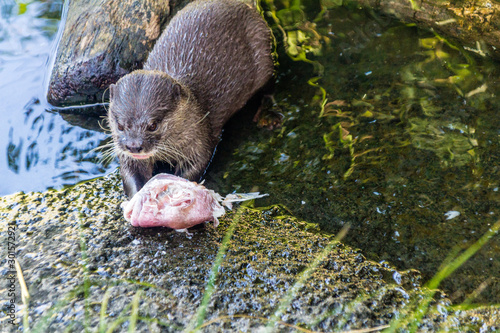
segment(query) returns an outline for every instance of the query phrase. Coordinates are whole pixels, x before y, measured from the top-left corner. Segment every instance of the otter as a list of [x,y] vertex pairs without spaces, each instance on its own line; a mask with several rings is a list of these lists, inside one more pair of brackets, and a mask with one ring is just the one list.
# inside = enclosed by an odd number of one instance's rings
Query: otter
[[108,116],[115,151],[119,158],[121,174],[125,193],[131,197],[140,190],[149,179],[169,166],[175,175],[196,181],[200,180],[208,166],[219,140],[224,125],[232,115],[243,107],[249,99],[270,82],[274,72],[272,53],[273,40],[271,32],[265,21],[255,9],[237,0],[197,0],[187,5],[174,16],[157,41],[142,69],[131,72],[110,86],[110,102]]

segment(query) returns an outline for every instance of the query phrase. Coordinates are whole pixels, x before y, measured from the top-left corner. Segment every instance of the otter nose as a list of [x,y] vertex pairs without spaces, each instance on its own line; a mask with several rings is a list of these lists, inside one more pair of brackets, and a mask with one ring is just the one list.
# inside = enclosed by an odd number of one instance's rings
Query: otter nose
[[126,145],[126,148],[132,153],[140,153],[143,149],[143,147],[141,145],[137,144],[129,144],[131,145]]

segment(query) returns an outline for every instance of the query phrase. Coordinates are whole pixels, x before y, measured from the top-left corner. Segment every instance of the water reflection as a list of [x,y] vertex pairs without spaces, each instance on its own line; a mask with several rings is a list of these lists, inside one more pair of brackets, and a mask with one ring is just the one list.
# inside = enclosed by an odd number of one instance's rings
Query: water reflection
[[[336,231],[347,221],[353,225],[346,239],[349,244],[359,248],[371,259],[386,260],[403,268],[418,268],[428,278],[436,273],[446,256],[455,246],[466,248],[497,220],[500,213],[499,172],[499,124],[496,78],[500,75],[498,65],[467,53],[433,34],[354,8],[336,8],[328,13],[328,19],[311,24],[304,13],[288,16],[285,10],[278,16],[296,30],[288,35],[290,57],[308,56],[309,63],[291,61],[281,48],[278,90],[276,96],[286,116],[282,129],[275,132],[258,131],[251,125],[244,130],[235,122],[226,129],[222,143],[208,174],[208,185],[220,192],[251,191],[254,186],[270,194],[269,203],[281,203],[307,221],[320,223],[325,230]],[[60,115],[45,111],[43,81],[58,20],[51,19],[61,7],[61,2],[34,2],[24,6],[4,0],[1,4],[0,35],[0,115],[4,121],[0,121],[0,195],[20,190],[41,190],[99,175],[116,165],[102,166],[96,163],[96,154],[88,151],[105,143],[106,136],[102,133],[69,125]],[[500,281],[499,241],[497,237],[443,285],[454,300],[463,300],[485,281],[489,284],[479,301],[499,302]],[[320,88],[307,85],[307,80],[320,72],[324,75],[319,82],[327,94],[328,103],[323,105]],[[301,17],[304,21],[294,25],[295,17]],[[242,123],[251,124],[251,117]]]
[[24,3],[2,0],[0,6],[0,98],[1,102],[0,111],[0,173],[2,177],[0,184],[0,195],[21,191],[44,190],[51,187],[59,188],[64,185],[95,177],[103,174],[108,170],[116,167],[116,162],[103,166],[98,163],[99,153],[90,151],[103,143],[106,138],[105,134],[97,131],[71,126],[58,114],[46,111],[49,107],[45,100],[44,80],[48,72],[48,63],[51,52],[52,42],[55,37],[62,8],[62,1],[43,1]]
[[[349,244],[360,248],[370,259],[390,261],[401,269],[417,268],[429,279],[436,273],[448,254],[456,247],[466,249],[497,221],[500,214],[498,130],[500,126],[497,79],[500,67],[489,59],[477,57],[437,35],[380,16],[358,8],[339,7],[327,12],[327,19],[318,21],[313,25],[302,22],[285,26],[289,44],[297,43],[292,49],[293,57],[307,56],[308,62],[290,62],[281,48],[280,71],[277,98],[281,103],[286,116],[281,130],[274,133],[242,133],[240,129],[226,131],[225,135],[244,138],[231,147],[220,146],[219,153],[227,149],[234,159],[230,164],[219,160],[220,155],[216,156],[216,163],[227,163],[212,166],[210,178],[218,192],[249,191],[255,186],[269,194],[269,203],[283,202],[294,214],[310,222],[318,222],[325,231],[337,232],[344,223],[351,223],[352,228],[344,240]],[[456,303],[462,301],[486,280],[487,286],[474,301],[498,303],[500,292],[499,237],[495,238],[442,285]],[[318,73],[323,75],[318,82],[329,100],[324,102],[321,88],[307,85],[307,80]],[[274,1],[278,12],[287,10],[285,2]],[[300,32],[288,33],[288,29],[302,29],[302,37],[294,39]],[[217,180],[216,173],[223,173],[224,183]],[[309,18],[318,15],[310,7]]]

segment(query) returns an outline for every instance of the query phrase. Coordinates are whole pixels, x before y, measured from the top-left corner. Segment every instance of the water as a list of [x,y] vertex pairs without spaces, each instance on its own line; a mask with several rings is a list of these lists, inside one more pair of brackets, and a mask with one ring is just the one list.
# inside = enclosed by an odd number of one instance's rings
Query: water
[[[436,273],[449,252],[466,248],[498,220],[500,209],[499,139],[500,127],[497,79],[499,75],[499,65],[433,34],[392,20],[369,11],[345,7],[333,8],[328,12],[328,20],[312,22],[320,10],[313,5],[304,10],[278,5],[276,13],[284,29],[274,31],[278,40],[283,40],[283,31],[288,33],[289,55],[281,43],[276,98],[285,117],[281,130],[257,129],[250,121],[256,109],[249,108],[228,125],[207,176],[207,185],[221,193],[258,190],[271,194],[263,203],[285,205],[292,213],[310,222],[319,223],[324,230],[335,233],[347,222],[352,226],[344,242],[360,249],[370,259],[389,262],[401,269],[418,268],[427,280]],[[107,136],[101,132],[70,125],[57,113],[52,112],[44,97],[50,57],[62,7],[61,2],[34,2],[26,5],[3,1],[1,5],[0,36],[0,112],[5,121],[0,122],[0,195],[62,186],[101,175],[115,168],[116,162],[104,167],[97,162],[98,154],[88,152],[102,143]],[[498,236],[442,285],[455,302],[461,302],[479,287],[483,291],[473,302],[500,302],[500,243]],[[290,60],[290,56],[299,56],[304,50],[312,63]],[[312,86],[306,82],[319,74],[323,76]],[[321,86],[328,99],[322,110],[323,96]]]
[[2,177],[0,184],[0,196],[20,191],[40,191],[49,188],[57,188],[102,175],[108,170],[116,167],[116,162],[104,167],[96,163],[98,154],[88,152],[97,146],[106,138],[105,134],[69,125],[58,113],[46,111],[51,109],[45,98],[47,77],[49,73],[49,59],[53,51],[53,43],[60,20],[62,5],[61,1],[32,2],[28,4],[7,0],[0,0],[0,98],[2,102],[0,106],[0,173]]
[[[276,97],[283,109],[285,120],[281,129],[273,132],[250,131],[225,153],[233,160],[212,166],[213,182],[220,192],[258,190],[271,194],[265,202],[283,204],[294,214],[310,222],[318,222],[324,231],[336,232],[348,222],[353,227],[343,241],[360,249],[371,259],[390,262],[401,269],[418,268],[427,280],[436,273],[449,254],[467,248],[498,220],[500,211],[499,174],[500,159],[499,140],[500,127],[497,79],[500,73],[498,64],[455,45],[439,36],[355,7],[335,8],[328,12],[328,21],[309,22],[319,13],[310,6],[308,14],[298,9],[277,6],[277,16],[283,19],[307,17],[302,22],[285,25],[294,57],[304,49],[312,63],[291,62],[281,47],[279,81]],[[496,237],[442,285],[454,302],[462,302],[475,291],[482,291],[472,302],[500,302],[500,239]],[[322,90],[307,84],[319,73],[324,75],[316,82],[324,89],[328,100],[322,112]],[[227,137],[241,136],[242,130],[227,128]],[[224,141],[219,150],[225,154]]]

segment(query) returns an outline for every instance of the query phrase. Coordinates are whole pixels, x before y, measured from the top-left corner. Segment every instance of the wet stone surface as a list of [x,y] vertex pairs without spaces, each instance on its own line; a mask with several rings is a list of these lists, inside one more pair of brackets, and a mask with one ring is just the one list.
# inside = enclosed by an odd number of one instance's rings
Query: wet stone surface
[[[263,8],[277,40],[278,61],[275,99],[284,116],[281,128],[270,131],[256,128],[252,120],[258,105],[252,106],[245,122],[236,117],[227,125],[207,176],[207,186],[221,193],[248,192],[253,188],[271,195],[259,205],[286,205],[294,216],[319,225],[323,231],[335,233],[348,221],[352,227],[343,242],[361,250],[365,257],[378,262],[387,261],[401,270],[419,269],[424,284],[438,272],[445,258],[457,248],[464,251],[498,221],[500,213],[499,84],[500,68],[497,63],[432,32],[399,22],[371,10],[347,5],[341,1],[300,1],[267,1]],[[45,101],[46,83],[42,74],[49,72],[51,47],[58,29],[63,2],[59,0],[20,2],[9,0],[0,4],[0,98],[3,108],[0,136],[0,195],[58,188],[108,173],[117,167],[117,161],[105,158],[110,137],[96,131],[106,124],[100,119],[90,119],[82,114],[106,114],[103,106],[65,111],[61,115],[45,111],[54,109]],[[440,285],[452,302],[458,305],[474,295],[473,303],[500,304],[500,238],[497,234],[476,254]],[[327,93],[324,101],[319,87],[307,84],[314,76]],[[308,61],[292,61],[302,54]],[[144,50],[141,46],[131,48],[134,52]]]
[[[209,301],[202,332],[238,331],[249,332],[265,325],[298,277],[333,238],[320,232],[315,225],[300,221],[290,215],[284,208],[273,206],[262,209],[246,208],[226,214],[217,230],[209,225],[193,231],[193,238],[161,228],[143,229],[132,227],[123,219],[120,204],[124,200],[118,175],[113,174],[66,190],[41,193],[17,194],[0,198],[0,234],[6,235],[7,225],[16,225],[16,256],[21,266],[31,297],[29,305],[29,324],[32,329],[44,332],[79,332],[88,327],[95,331],[101,325],[107,329],[115,327],[115,331],[128,331],[135,298],[138,306],[139,316],[135,327],[138,331],[171,332],[184,330],[193,319],[203,297],[213,263],[224,236],[236,214],[242,213],[215,282],[215,289]],[[420,275],[414,270],[399,272],[389,265],[367,261],[360,251],[338,243],[308,280],[279,319],[286,323],[320,331],[347,330],[385,325],[397,315],[402,315],[408,305],[422,298],[423,292],[419,285]],[[439,327],[476,329],[482,327],[485,332],[494,331],[500,319],[500,310],[492,307],[472,312],[447,313],[444,309],[449,303],[441,293],[434,305],[436,311],[421,323],[421,331],[435,331]],[[23,308],[19,283],[15,285],[17,320],[22,321]],[[7,292],[4,288],[0,292],[3,315],[7,313]],[[16,331],[20,326],[7,324],[5,320],[0,323],[2,332]],[[2,275],[8,274],[6,259],[1,260]],[[278,331],[295,330],[279,324]],[[6,258],[6,247],[2,247],[2,258]]]

